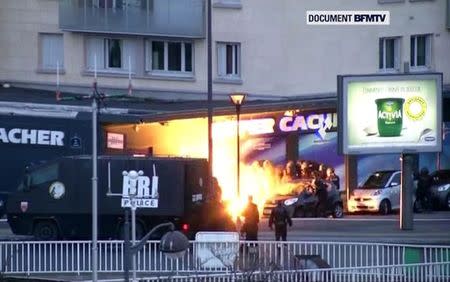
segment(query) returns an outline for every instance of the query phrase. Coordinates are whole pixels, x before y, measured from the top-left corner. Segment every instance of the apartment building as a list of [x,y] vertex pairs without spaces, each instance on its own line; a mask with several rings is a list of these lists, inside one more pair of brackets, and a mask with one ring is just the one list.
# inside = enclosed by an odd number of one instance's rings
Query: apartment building
[[[340,74],[395,73],[410,72],[443,72],[445,89],[450,85],[450,40],[448,0],[421,1],[417,0],[321,0],[309,1],[283,0],[212,0],[213,87],[216,98],[234,91],[243,91],[254,97],[282,98],[287,97],[336,96],[336,76]],[[50,88],[55,86],[58,77],[61,87],[70,87],[84,93],[91,85],[95,75],[100,85],[112,89],[125,90],[131,77],[134,90],[145,96],[184,99],[204,99],[207,83],[206,28],[207,16],[205,0],[28,0],[18,1],[0,0],[0,82],[27,87]],[[390,12],[390,25],[306,25],[306,12],[312,10],[382,10]],[[173,95],[159,95],[168,91]]]

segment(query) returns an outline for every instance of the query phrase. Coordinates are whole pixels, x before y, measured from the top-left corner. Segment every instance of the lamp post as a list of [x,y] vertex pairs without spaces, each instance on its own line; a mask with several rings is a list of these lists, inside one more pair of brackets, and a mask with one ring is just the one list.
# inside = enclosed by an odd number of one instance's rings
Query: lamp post
[[229,95],[231,101],[235,106],[236,110],[237,122],[237,135],[236,133],[237,139],[237,177],[236,181],[237,189],[237,195],[239,199],[240,197],[240,123],[240,115],[241,105],[243,104],[246,97],[246,94],[242,93],[233,93]]
[[130,240],[129,219],[129,213],[128,209],[125,209],[124,236],[124,254],[125,258],[124,271],[124,280],[127,282],[129,281],[129,271],[131,262],[138,251],[142,249],[146,242],[154,232],[161,228],[169,228],[169,232],[163,235],[160,242],[160,248],[161,252],[165,254],[169,259],[177,259],[183,256],[185,252],[189,247],[189,241],[187,237],[182,233],[178,231],[175,231],[175,227],[172,222],[162,223],[156,226],[151,230],[136,244],[131,244]]

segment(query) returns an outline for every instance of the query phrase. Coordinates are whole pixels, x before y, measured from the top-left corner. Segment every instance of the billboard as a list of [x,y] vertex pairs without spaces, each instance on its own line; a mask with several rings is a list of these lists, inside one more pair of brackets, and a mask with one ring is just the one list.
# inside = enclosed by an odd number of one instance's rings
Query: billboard
[[438,152],[442,150],[441,132],[442,116],[442,74],[433,73],[425,74],[383,75],[338,76],[338,90],[339,108],[338,113],[339,125],[339,148],[342,154],[399,153]]

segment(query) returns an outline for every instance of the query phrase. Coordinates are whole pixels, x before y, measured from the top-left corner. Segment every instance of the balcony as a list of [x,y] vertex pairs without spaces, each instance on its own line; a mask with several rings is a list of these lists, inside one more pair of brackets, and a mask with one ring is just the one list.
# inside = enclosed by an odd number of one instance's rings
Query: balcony
[[199,38],[205,38],[205,11],[204,0],[192,0],[188,1],[176,0],[59,0],[59,25],[61,30],[76,32],[118,34],[129,34],[168,37]]

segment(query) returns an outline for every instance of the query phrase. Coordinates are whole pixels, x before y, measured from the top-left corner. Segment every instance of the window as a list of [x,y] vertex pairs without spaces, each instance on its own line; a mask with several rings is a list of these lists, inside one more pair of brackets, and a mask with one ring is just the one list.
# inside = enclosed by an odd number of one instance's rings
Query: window
[[192,55],[193,51],[192,47],[192,43],[188,42],[157,41],[147,41],[146,71],[163,74],[165,73],[170,74],[181,74],[185,73],[190,74],[192,73]]
[[236,79],[240,78],[240,43],[217,43],[218,63],[218,76],[221,78],[225,78]]
[[395,187],[396,186],[400,184],[401,184],[401,173],[398,173],[394,175],[391,181],[391,186],[392,185],[393,185],[392,183],[396,183]]
[[56,70],[58,64],[60,69],[62,69],[64,65],[63,39],[63,34],[40,34],[40,69],[45,70]]
[[87,37],[86,42],[86,63],[88,71],[94,71],[95,67],[99,72],[118,72],[129,73],[129,65],[131,62],[131,72],[136,69],[137,41],[128,39],[93,37]]
[[122,41],[118,39],[105,39],[105,56],[106,64],[107,68],[122,68]]
[[383,71],[398,71],[400,68],[400,38],[379,38],[379,69]]
[[19,191],[23,191],[27,188],[29,188],[33,187],[53,181],[57,180],[58,178],[59,172],[59,168],[58,164],[50,164],[52,165],[41,167],[43,168],[38,168],[37,170],[33,171],[24,178],[20,184],[18,188]]
[[415,35],[411,36],[410,43],[411,44],[410,49],[410,63],[412,69],[427,69],[431,67],[431,35]]

